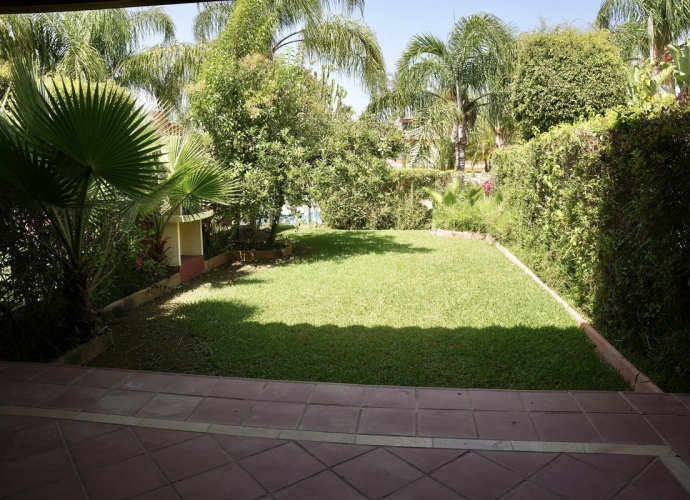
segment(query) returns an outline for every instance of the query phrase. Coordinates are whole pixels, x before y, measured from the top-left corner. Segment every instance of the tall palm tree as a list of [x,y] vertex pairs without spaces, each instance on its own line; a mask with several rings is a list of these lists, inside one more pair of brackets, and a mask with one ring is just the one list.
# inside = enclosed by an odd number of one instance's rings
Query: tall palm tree
[[453,146],[456,170],[464,172],[465,160],[465,151],[471,131],[481,109],[490,105],[492,109],[500,109],[500,101],[508,99],[505,82],[513,58],[515,41],[515,28],[491,14],[482,13],[461,18],[454,27],[447,41],[429,34],[414,36],[403,53],[398,63],[395,86],[373,101],[370,109],[377,111],[397,109],[411,111],[416,126],[415,133],[417,145],[413,153],[413,163],[434,156],[434,152],[442,149],[438,146],[449,139]]
[[[160,104],[168,106],[180,106],[184,87],[196,74],[201,63],[199,48],[175,40],[173,21],[164,9],[156,7],[134,11],[123,9],[84,11],[78,12],[4,15],[0,15],[0,60],[7,61],[15,57],[32,57],[42,72],[95,81],[113,80],[119,85],[146,92],[155,97]],[[163,36],[163,41],[151,47],[141,47],[143,40],[151,36]]]
[[99,213],[116,211],[126,202],[143,202],[159,183],[162,167],[160,135],[144,110],[136,104],[126,91],[115,86],[52,78],[41,79],[28,61],[13,60],[12,97],[0,115],[0,180],[11,189],[17,204],[38,208],[45,216],[60,245],[40,241],[61,263],[64,270],[67,305],[65,317],[70,333],[82,339],[97,331],[99,320],[90,298],[84,245],[87,231]]
[[[363,9],[364,0],[260,0],[252,3],[252,9],[262,9],[273,16],[274,22],[263,51],[270,56],[291,45],[297,45],[306,57],[334,67],[346,76],[360,80],[365,88],[371,91],[379,90],[385,80],[385,62],[375,34],[371,28],[361,21],[349,17],[354,11]],[[248,4],[247,0],[234,0],[202,3],[199,12],[194,21],[194,34],[198,41],[208,41],[222,31],[231,23],[239,5]],[[340,14],[330,13],[329,9],[339,7],[343,10]]]
[[690,0],[603,0],[596,21],[598,27],[608,29],[620,34],[623,42],[628,44],[628,49],[638,52],[645,57],[649,56],[653,64],[657,65],[665,54],[667,45],[684,41],[690,32]]

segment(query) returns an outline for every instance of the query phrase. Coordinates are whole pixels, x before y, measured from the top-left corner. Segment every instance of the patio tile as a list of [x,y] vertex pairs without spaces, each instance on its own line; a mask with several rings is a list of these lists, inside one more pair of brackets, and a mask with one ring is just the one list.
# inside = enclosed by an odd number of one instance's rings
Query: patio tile
[[631,413],[637,414],[638,413],[619,393],[611,392],[573,392],[572,395],[586,413],[618,413],[620,414]]
[[656,461],[634,484],[635,487],[653,494],[666,500],[685,500],[690,499],[690,495],[670,472],[666,468],[661,461]]
[[585,415],[580,413],[576,414],[558,413],[532,413],[531,417],[542,440],[546,441],[569,442],[601,442],[601,438],[597,434]]
[[471,411],[456,410],[442,410],[420,409],[417,416],[418,420],[418,435],[428,437],[467,438],[477,438],[477,433],[475,427],[473,416]]
[[206,396],[220,380],[220,378],[214,377],[190,376],[175,376],[160,392],[197,396]]
[[331,443],[313,442],[306,442],[300,442],[300,445],[326,465],[332,467],[345,461],[366,453],[374,448],[370,446]]
[[625,481],[629,481],[639,474],[654,458],[650,456],[630,455],[592,454],[568,454],[570,456],[586,463],[596,468]]
[[305,407],[305,404],[295,403],[277,402],[257,401],[245,419],[243,425],[262,427],[268,427],[286,429],[296,429],[298,425]]
[[7,380],[0,379],[0,394],[18,385],[20,383],[16,381]]
[[519,396],[517,391],[502,391],[480,390],[469,390],[471,403],[474,410],[497,410],[504,411],[508,410],[521,411],[525,411],[525,408]]
[[80,482],[75,476],[70,478],[35,489],[16,497],[15,500],[87,500]]
[[81,472],[85,472],[96,469],[133,457],[144,454],[144,450],[132,433],[131,429],[127,428],[110,433],[104,434],[77,442],[70,445],[73,457],[77,466]]
[[386,408],[363,408],[358,429],[358,433],[367,434],[415,436],[415,409]]
[[534,476],[531,480],[536,483],[571,500],[579,500],[583,499],[594,500],[608,500],[627,483],[567,456],[561,456],[552,462]]
[[356,429],[359,416],[360,408],[353,406],[339,406],[317,405],[308,405],[299,428],[305,430],[331,432],[354,433]]
[[405,487],[388,497],[386,497],[392,500],[463,500],[460,496],[446,487],[427,477],[425,477]]
[[141,427],[135,427],[133,430],[146,450],[150,451],[154,451],[179,443],[186,441],[199,436],[199,433],[172,430]]
[[434,470],[466,453],[466,451],[462,450],[434,449],[401,448],[390,447],[386,449],[409,463],[427,473],[431,473]]
[[593,414],[588,417],[606,443],[612,443],[656,444],[663,444],[663,440],[645,420],[641,415]]
[[227,463],[231,461],[229,457],[215,441],[208,434],[150,453],[153,458],[170,481],[177,481],[200,473]]
[[315,474],[325,469],[323,465],[295,444],[290,442],[284,445],[265,451],[241,461],[242,466],[270,492],[274,492]]
[[475,414],[480,439],[517,440],[540,440],[527,413],[523,412],[497,411],[477,411]]
[[322,498],[327,495],[328,500],[364,500],[364,497],[330,471],[325,471],[274,494],[275,500],[292,500],[317,499]]
[[676,398],[683,402],[688,409],[690,409],[690,395],[688,394],[675,394]]
[[90,372],[93,368],[88,367],[68,366],[54,366],[30,379],[32,383],[36,383],[59,384],[66,385],[71,383]]
[[15,364],[12,364],[0,372],[0,379],[19,381],[25,381],[47,370],[51,366],[43,364],[30,364],[19,363]]
[[237,461],[242,459],[285,443],[283,440],[248,437],[241,436],[213,435],[213,437],[219,444],[233,459]]
[[690,415],[690,410],[679,401],[672,394],[654,394],[626,393],[625,398],[635,406],[642,414],[658,415]]
[[145,493],[141,495],[135,497],[131,500],[179,500],[179,497],[175,493],[171,486],[165,486],[165,487]]
[[38,384],[26,383],[20,383],[15,386],[3,392],[0,396],[0,405],[5,405],[26,406],[33,407],[48,397],[57,394],[65,388],[61,385]]
[[16,430],[38,424],[46,422],[45,419],[15,415],[0,415],[0,434]]
[[535,473],[557,457],[559,455],[554,453],[520,452],[504,451],[480,451],[479,454],[519,474],[524,477],[529,477]]
[[265,490],[240,467],[234,463],[195,476],[176,483],[174,487],[184,500],[194,500],[198,499],[211,500],[224,500],[228,499],[239,500],[253,500],[265,494]]
[[45,423],[7,433],[0,436],[0,462],[5,462],[51,449],[56,447],[63,446],[56,423],[53,421],[46,421]]
[[131,416],[137,413],[149,400],[153,398],[154,394],[145,392],[140,392],[120,390],[111,390],[96,402],[85,409],[86,412],[111,414]]
[[581,411],[577,404],[567,392],[549,391],[519,391],[527,411],[538,412],[567,412],[576,413]]
[[136,372],[129,377],[118,384],[117,388],[135,391],[143,391],[158,392],[174,378],[174,375],[145,372]]
[[0,464],[0,498],[4,498],[40,487],[54,482],[76,476],[67,451],[63,445],[47,451],[35,454],[9,462]]
[[500,499],[502,500],[559,500],[563,498],[547,490],[528,481],[524,481]]
[[400,488],[421,477],[421,473],[392,454],[379,448],[335,467],[333,471],[348,481],[372,499],[378,499]]
[[153,398],[135,415],[141,417],[156,418],[178,420],[185,420],[199,404],[203,398],[196,396],[189,396],[174,394],[158,394]]
[[209,396],[241,399],[248,399],[252,400],[256,398],[264,387],[266,383],[262,381],[256,380],[226,379],[221,379],[213,388],[209,394]]
[[363,405],[368,407],[391,408],[415,408],[415,392],[414,388],[373,387],[366,387],[365,396]]
[[690,417],[684,416],[660,415],[649,415],[647,419],[671,445],[690,445]]
[[92,437],[122,429],[122,426],[103,423],[75,421],[64,420],[59,422],[59,425],[62,430],[63,436],[68,444]]
[[687,446],[675,445],[673,446],[672,447],[673,451],[681,458],[685,461],[686,464],[690,465],[690,446]]
[[241,400],[217,398],[208,397],[201,402],[192,413],[187,420],[194,422],[239,425],[243,420],[251,408],[252,401],[246,400]]
[[86,374],[74,382],[74,385],[93,387],[114,388],[124,380],[135,372],[130,370],[122,370],[98,368]]
[[445,466],[435,473],[432,476],[472,500],[494,500],[522,481],[520,476],[474,453],[468,453],[457,460]]
[[470,404],[467,390],[446,389],[429,389],[418,389],[418,407],[429,409],[452,409],[465,410],[470,409]]
[[100,388],[73,386],[66,386],[62,391],[49,396],[36,406],[38,407],[80,411],[92,404],[106,393],[107,389]]
[[315,385],[310,383],[278,382],[268,382],[262,391],[256,399],[262,401],[273,401],[299,403],[306,403],[308,400]]
[[361,406],[363,401],[364,387],[349,385],[332,385],[320,384],[315,387],[310,400],[310,404],[327,404],[353,406]]
[[618,500],[657,500],[660,498],[652,495],[642,490],[634,487],[630,487],[615,499]]
[[140,456],[86,473],[82,477],[88,493],[93,500],[123,500],[161,487],[166,485],[166,481],[149,458],[145,456]]

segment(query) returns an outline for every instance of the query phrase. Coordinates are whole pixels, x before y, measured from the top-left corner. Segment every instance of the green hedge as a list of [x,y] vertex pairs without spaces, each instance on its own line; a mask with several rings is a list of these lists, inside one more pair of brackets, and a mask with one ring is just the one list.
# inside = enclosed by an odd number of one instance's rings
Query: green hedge
[[542,278],[576,303],[608,339],[665,390],[690,392],[690,196],[690,113],[675,109],[659,108],[650,111],[630,110],[613,112],[580,125],[563,125],[524,144],[497,151],[493,158],[494,171],[514,218],[508,242]]
[[317,200],[321,208],[321,217],[331,227],[337,229],[428,229],[431,225],[431,213],[420,204],[422,200],[429,197],[424,191],[425,187],[442,191],[450,181],[453,172],[424,169],[392,169],[384,162],[362,165],[355,157],[336,166],[329,180],[329,185],[321,199]]

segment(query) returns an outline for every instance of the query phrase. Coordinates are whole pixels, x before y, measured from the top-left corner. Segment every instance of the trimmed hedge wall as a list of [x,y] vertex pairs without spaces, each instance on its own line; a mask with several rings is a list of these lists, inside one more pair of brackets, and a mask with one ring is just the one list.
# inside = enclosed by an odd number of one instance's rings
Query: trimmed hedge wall
[[420,204],[422,200],[430,197],[422,190],[426,187],[442,191],[450,182],[453,172],[424,169],[392,169],[384,162],[380,165],[367,165],[365,170],[353,162],[338,171],[329,183],[330,187],[318,202],[321,208],[321,216],[330,227],[337,229],[373,229],[377,230],[390,229],[428,229],[431,225],[431,213]]
[[615,111],[582,124],[559,126],[527,143],[498,150],[493,157],[494,171],[514,218],[510,241],[530,266],[548,282],[575,302],[602,333],[656,383],[666,390],[690,393],[690,113],[675,109],[660,109]]

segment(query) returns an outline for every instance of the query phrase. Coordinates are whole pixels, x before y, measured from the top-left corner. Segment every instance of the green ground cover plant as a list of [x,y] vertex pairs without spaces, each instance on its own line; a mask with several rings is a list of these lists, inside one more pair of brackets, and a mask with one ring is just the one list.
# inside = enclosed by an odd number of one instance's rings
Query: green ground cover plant
[[95,365],[261,378],[397,385],[531,389],[589,389],[626,390],[627,384],[597,355],[594,346],[557,303],[493,247],[479,241],[442,239],[426,232],[317,230],[291,232],[286,236],[296,245],[297,255],[276,265],[228,266],[187,285],[173,297],[148,304],[111,323],[116,340],[113,350],[93,361]]

